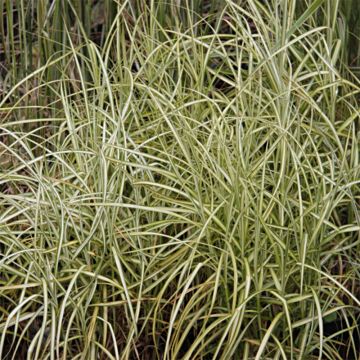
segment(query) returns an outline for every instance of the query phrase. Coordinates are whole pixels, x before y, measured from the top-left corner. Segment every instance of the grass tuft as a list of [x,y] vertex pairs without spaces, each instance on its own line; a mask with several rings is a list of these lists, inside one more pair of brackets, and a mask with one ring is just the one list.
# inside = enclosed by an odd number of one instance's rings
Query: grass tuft
[[360,355],[360,239],[359,94],[356,1],[209,1],[53,1],[0,1],[0,207],[0,359],[358,359]]

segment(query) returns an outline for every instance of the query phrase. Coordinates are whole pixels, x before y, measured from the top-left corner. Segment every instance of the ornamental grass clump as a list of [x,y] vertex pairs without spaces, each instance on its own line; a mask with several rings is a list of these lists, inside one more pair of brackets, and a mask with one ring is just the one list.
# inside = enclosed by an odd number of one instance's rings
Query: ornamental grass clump
[[359,138],[360,124],[358,63],[359,43],[356,35],[355,2],[327,1],[154,1],[74,1],[33,2],[5,0],[0,6],[1,19],[0,181],[0,359],[358,359],[360,355],[360,197]]

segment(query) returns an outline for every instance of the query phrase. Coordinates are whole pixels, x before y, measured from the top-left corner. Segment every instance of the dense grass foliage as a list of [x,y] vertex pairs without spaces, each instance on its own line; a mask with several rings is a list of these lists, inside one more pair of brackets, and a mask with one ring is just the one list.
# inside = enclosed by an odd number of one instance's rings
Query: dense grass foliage
[[321,0],[241,1],[48,1],[1,0],[0,142],[0,359],[359,359],[360,305],[360,199],[359,136],[360,126],[358,64],[356,1]]

